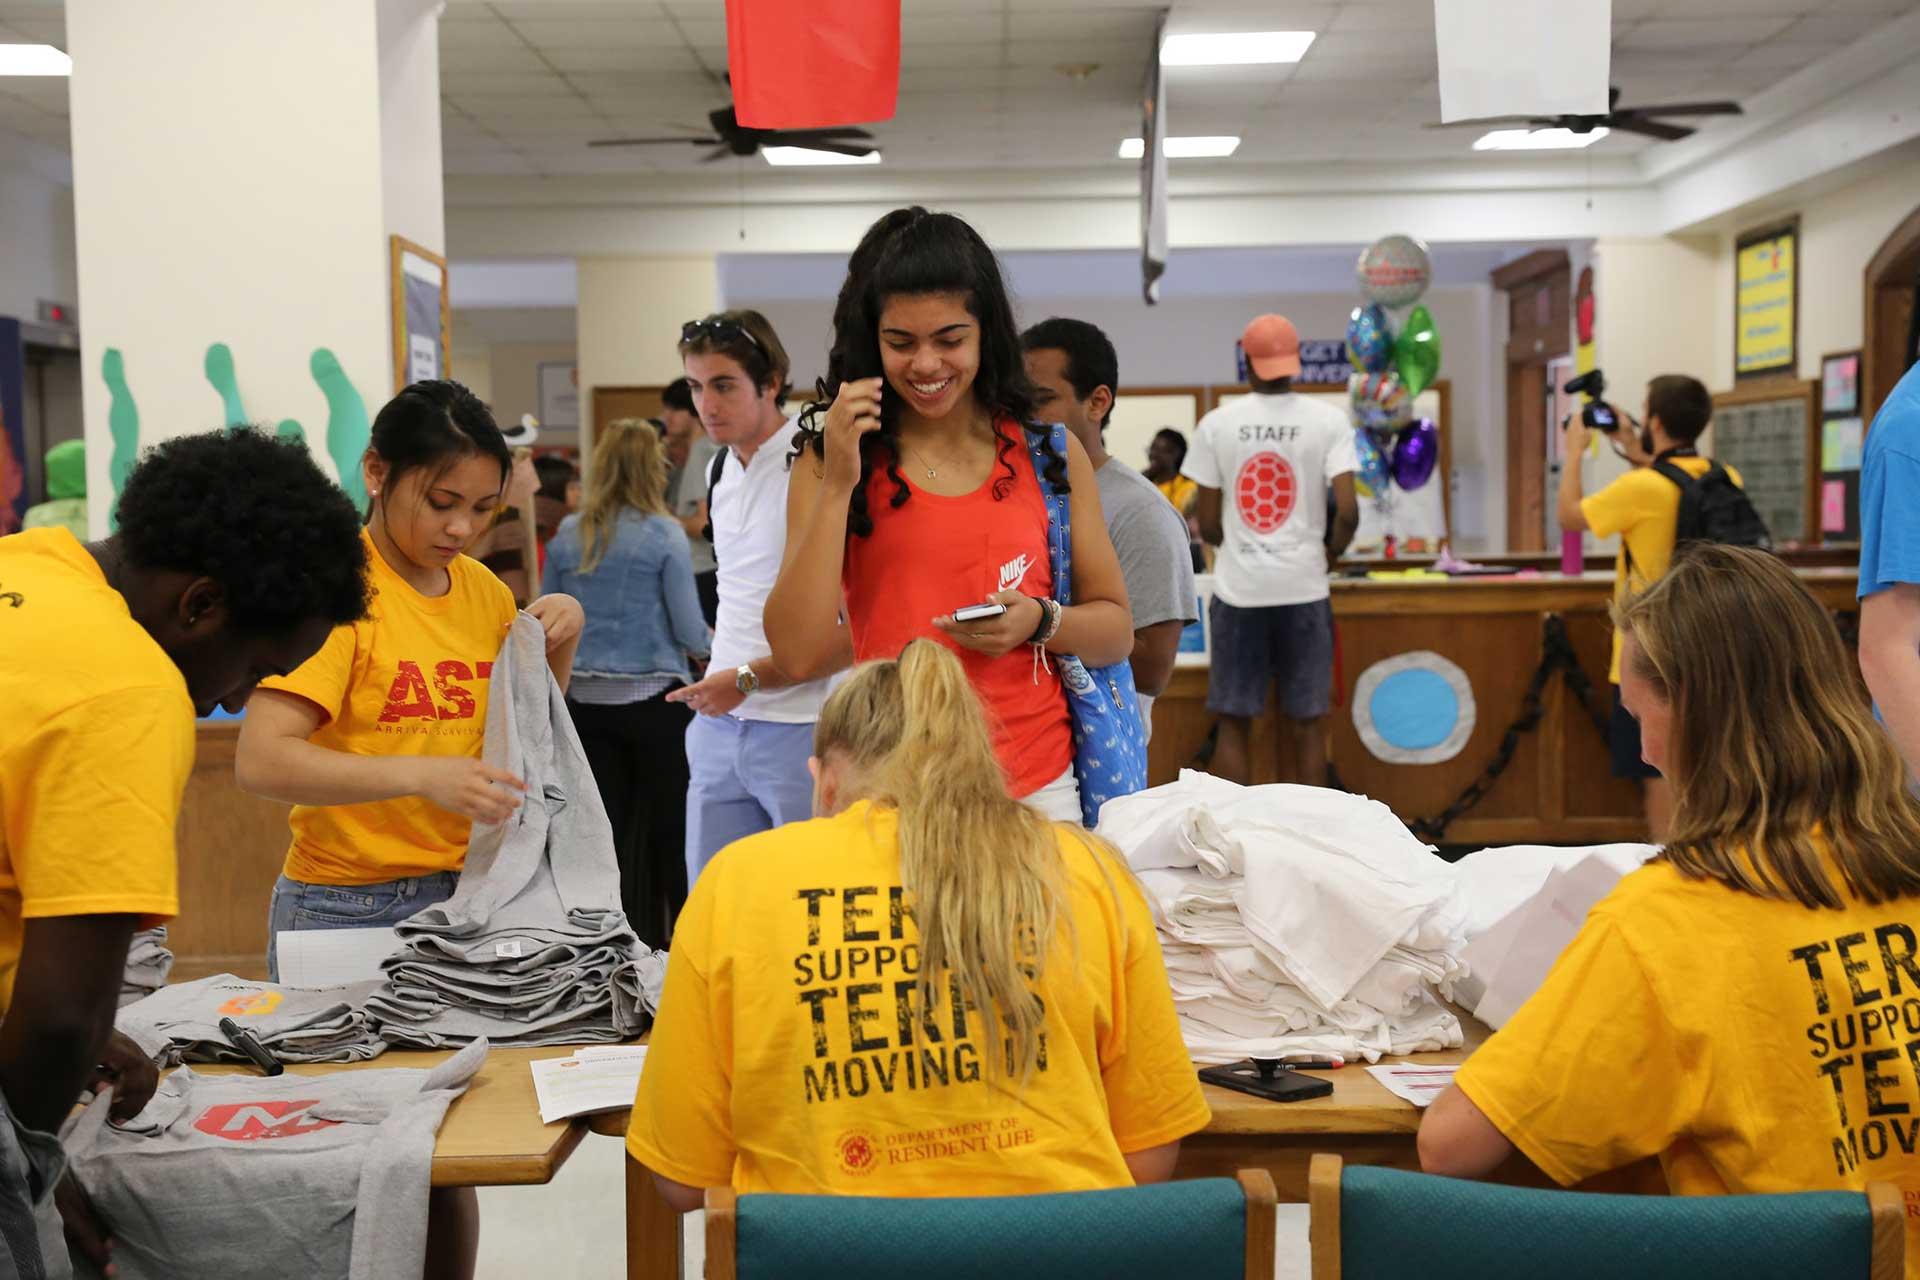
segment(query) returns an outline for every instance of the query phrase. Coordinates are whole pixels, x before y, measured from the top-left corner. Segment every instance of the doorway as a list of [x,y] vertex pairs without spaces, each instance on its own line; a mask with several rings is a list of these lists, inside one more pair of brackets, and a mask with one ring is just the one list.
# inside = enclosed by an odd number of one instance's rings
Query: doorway
[[1920,316],[1915,313],[1920,301],[1920,207],[1915,208],[1887,238],[1866,267],[1864,282],[1865,313],[1861,386],[1863,419],[1869,421],[1909,367],[1920,357]]
[[1509,323],[1506,353],[1507,505],[1508,551],[1537,552],[1547,550],[1548,363],[1569,354],[1571,326],[1571,276],[1569,255],[1563,249],[1539,250],[1492,272],[1493,287],[1507,294]]

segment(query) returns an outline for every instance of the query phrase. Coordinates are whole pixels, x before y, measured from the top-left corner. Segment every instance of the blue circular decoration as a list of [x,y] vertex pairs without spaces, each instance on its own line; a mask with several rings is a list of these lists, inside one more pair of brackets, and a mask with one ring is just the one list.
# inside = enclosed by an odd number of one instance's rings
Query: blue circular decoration
[[1464,669],[1431,650],[1405,652],[1370,665],[1356,681],[1351,703],[1353,723],[1362,742],[1376,758],[1396,764],[1436,764],[1457,757],[1473,734],[1477,712],[1472,687]]
[[1388,676],[1374,690],[1369,709],[1376,730],[1387,743],[1404,750],[1416,751],[1436,747],[1451,734],[1458,718],[1459,702],[1451,684],[1429,669],[1407,669]]

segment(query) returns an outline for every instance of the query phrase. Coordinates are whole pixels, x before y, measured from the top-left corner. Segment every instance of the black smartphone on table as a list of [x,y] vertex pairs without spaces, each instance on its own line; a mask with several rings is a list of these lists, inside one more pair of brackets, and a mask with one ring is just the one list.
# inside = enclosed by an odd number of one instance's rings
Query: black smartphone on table
[[1333,1081],[1294,1071],[1277,1062],[1266,1060],[1243,1060],[1237,1063],[1199,1069],[1202,1082],[1279,1102],[1293,1102],[1328,1096],[1333,1092]]

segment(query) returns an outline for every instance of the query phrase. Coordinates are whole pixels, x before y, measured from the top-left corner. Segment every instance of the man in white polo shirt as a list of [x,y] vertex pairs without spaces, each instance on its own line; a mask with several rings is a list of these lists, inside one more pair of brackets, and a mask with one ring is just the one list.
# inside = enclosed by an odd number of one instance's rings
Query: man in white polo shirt
[[698,712],[686,735],[690,776],[686,830],[688,887],[720,849],[744,837],[811,816],[812,784],[807,766],[815,723],[829,688],[827,679],[795,684],[773,664],[763,625],[764,602],[778,575],[784,552],[789,461],[796,427],[780,408],[790,362],[770,324],[757,310],[727,311],[684,325],[679,346],[688,383],[706,433],[727,452],[708,500],[718,572],[718,612],[708,674],[699,683],[667,695]]
[[[1292,392],[1291,381],[1301,370],[1298,332],[1284,317],[1269,314],[1256,317],[1242,334],[1252,394],[1212,411],[1200,421],[1182,472],[1198,484],[1198,519],[1203,539],[1217,547],[1208,705],[1220,725],[1211,772],[1239,783],[1250,782],[1250,723],[1267,709],[1270,685],[1277,679],[1292,748],[1292,782],[1325,786],[1327,751],[1324,722],[1330,708],[1333,649],[1329,570],[1350,542],[1359,520],[1353,475],[1358,467],[1352,422],[1343,408]],[[1336,512],[1329,530],[1329,488]]]

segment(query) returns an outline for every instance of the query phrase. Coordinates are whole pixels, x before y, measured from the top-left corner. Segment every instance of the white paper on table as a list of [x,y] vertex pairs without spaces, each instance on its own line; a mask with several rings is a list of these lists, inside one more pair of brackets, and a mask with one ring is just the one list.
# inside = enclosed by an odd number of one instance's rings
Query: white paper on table
[[587,1057],[587,1050],[568,1058],[537,1060],[530,1064],[543,1123],[632,1107],[645,1057],[645,1046],[616,1046],[628,1052]]
[[1513,115],[1604,114],[1608,109],[1612,0],[1582,0],[1578,3],[1547,4],[1537,0],[1434,0],[1441,120],[1445,122]]
[[1449,1087],[1459,1065],[1427,1065],[1408,1062],[1395,1064],[1368,1066],[1365,1070],[1391,1092],[1417,1107],[1424,1108]]
[[399,945],[391,927],[353,929],[284,931],[277,934],[276,949],[280,984],[292,987],[324,987],[380,980],[383,976],[380,965]]

